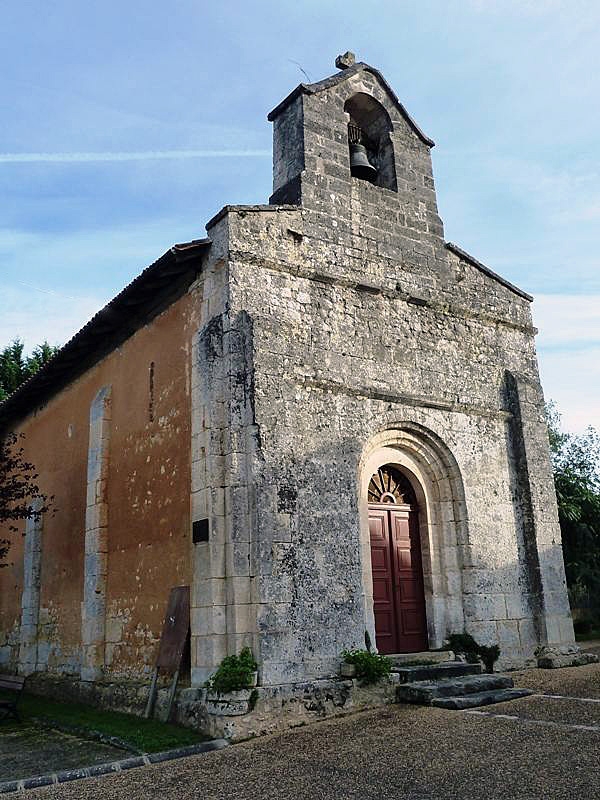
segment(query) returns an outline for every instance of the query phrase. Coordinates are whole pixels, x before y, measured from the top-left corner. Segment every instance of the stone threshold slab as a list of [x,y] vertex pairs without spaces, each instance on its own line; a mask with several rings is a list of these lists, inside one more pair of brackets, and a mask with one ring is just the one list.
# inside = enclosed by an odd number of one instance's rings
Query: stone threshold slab
[[386,655],[395,666],[400,666],[416,664],[436,664],[455,661],[455,654],[451,651],[422,651],[424,652],[394,654]]

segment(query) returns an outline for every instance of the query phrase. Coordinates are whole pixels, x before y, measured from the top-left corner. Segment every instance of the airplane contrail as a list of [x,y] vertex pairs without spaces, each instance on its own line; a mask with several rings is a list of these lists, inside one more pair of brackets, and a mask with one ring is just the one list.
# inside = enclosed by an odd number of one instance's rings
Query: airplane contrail
[[231,158],[264,157],[271,156],[271,150],[168,150],[166,151],[115,152],[18,153],[0,153],[0,163],[43,163],[110,162],[176,159],[211,158]]
[[77,302],[82,302],[82,298],[77,298],[77,297],[62,293],[52,289],[42,288],[38,286],[22,281],[17,281],[17,283],[21,285],[39,292],[56,296],[76,301]]

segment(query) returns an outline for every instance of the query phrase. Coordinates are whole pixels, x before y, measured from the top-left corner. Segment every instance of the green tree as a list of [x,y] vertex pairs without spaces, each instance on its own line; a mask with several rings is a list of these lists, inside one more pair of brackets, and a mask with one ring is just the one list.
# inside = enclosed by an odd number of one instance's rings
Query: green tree
[[[0,441],[0,525],[10,532],[17,532],[16,522],[31,517],[33,513],[32,502],[37,501],[40,514],[49,511],[52,498],[48,498],[40,489],[36,482],[37,476],[35,466],[24,458],[24,452],[20,442],[21,437],[11,433]],[[0,350],[0,402],[13,392],[53,357],[59,348],[49,345],[47,341],[35,347],[30,356],[24,356],[24,343],[18,338]],[[6,566],[6,558],[10,544],[10,539],[0,536],[0,567]]]
[[[11,533],[18,533],[17,522],[31,517],[36,513],[44,514],[51,509],[53,498],[43,493],[37,483],[38,476],[34,465],[26,460],[21,442],[24,438],[24,434],[9,433],[0,443],[0,526]],[[0,567],[7,566],[5,561],[10,545],[10,539],[0,536]],[[34,503],[37,507],[34,513]]]
[[600,436],[594,428],[588,427],[584,433],[579,435],[564,433],[560,430],[560,416],[554,404],[550,403],[547,409],[548,429],[559,515],[567,580],[571,602],[574,607],[589,608],[594,615],[600,614]]
[[52,358],[59,348],[49,345],[47,341],[35,347],[30,356],[24,356],[24,343],[18,338],[0,350],[0,402],[15,390]]

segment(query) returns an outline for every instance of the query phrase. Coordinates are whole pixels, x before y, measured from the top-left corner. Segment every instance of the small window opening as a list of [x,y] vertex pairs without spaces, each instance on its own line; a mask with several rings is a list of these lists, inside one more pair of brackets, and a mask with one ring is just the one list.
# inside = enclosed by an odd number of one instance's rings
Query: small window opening
[[154,402],[155,404],[154,394],[155,363],[151,361],[149,367],[149,387],[148,410],[148,416],[149,422],[154,422]]

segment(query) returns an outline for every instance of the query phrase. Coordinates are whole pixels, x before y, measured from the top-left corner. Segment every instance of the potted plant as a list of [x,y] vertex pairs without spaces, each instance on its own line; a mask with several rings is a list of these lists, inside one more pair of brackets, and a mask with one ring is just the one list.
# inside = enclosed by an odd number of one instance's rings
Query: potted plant
[[253,708],[257,698],[257,664],[249,648],[244,648],[239,655],[233,655],[225,657],[215,672],[206,682],[208,712],[228,716],[236,716],[245,714]]
[[368,650],[353,649],[342,651],[343,662],[340,668],[340,673],[345,677],[355,677],[364,685],[374,684],[388,676],[391,670],[391,662],[386,656],[373,653]]

